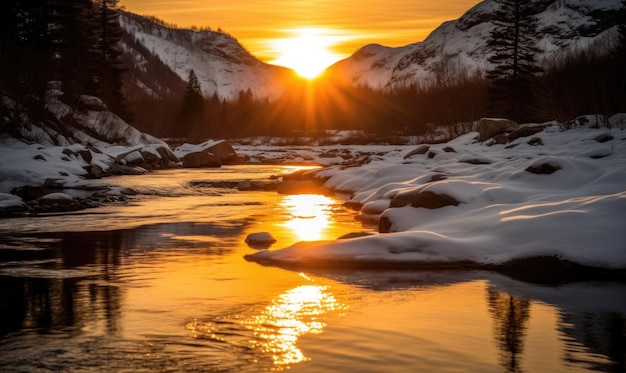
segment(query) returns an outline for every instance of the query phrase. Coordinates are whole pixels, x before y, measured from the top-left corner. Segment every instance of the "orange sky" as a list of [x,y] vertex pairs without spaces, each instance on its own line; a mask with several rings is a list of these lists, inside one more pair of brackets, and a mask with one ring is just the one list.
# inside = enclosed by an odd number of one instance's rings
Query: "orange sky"
[[423,0],[293,0],[286,1],[270,0],[228,0],[224,1],[182,0],[175,1],[161,0],[121,0],[119,5],[131,12],[143,15],[153,15],[167,22],[174,23],[181,27],[197,26],[202,27],[209,26],[213,29],[221,28],[233,36],[256,57],[267,62],[275,62],[281,55],[279,48],[280,40],[294,38],[295,30],[304,28],[315,29],[315,33],[321,36],[331,52],[337,57],[345,58],[366,44],[376,43],[388,46],[401,46],[423,40],[430,32],[444,21],[456,19],[480,0],[447,0],[443,1]]

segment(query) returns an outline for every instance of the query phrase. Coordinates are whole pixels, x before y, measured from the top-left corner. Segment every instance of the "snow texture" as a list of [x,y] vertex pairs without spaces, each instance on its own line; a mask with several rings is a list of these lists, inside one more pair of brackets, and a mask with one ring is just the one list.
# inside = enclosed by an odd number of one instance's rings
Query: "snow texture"
[[[520,138],[507,145],[490,145],[476,141],[477,133],[469,133],[446,144],[431,145],[430,152],[437,154],[432,159],[425,155],[415,155],[405,159],[410,150],[396,149],[360,167],[345,168],[332,166],[318,172],[318,176],[327,179],[325,186],[331,189],[352,193],[351,202],[364,204],[362,213],[389,223],[391,233],[327,242],[303,242],[280,250],[259,252],[246,257],[250,260],[283,265],[311,266],[328,264],[384,266],[393,265],[439,265],[449,263],[474,263],[482,265],[496,265],[519,259],[539,257],[554,257],[588,266],[615,269],[626,269],[626,137],[620,128],[604,129],[579,128],[563,131],[552,125],[534,136],[542,139],[543,146],[530,146],[528,138]],[[460,204],[433,209],[407,206],[394,208],[389,207],[394,197],[426,190],[438,194],[445,194],[457,200]],[[550,174],[539,174],[528,171],[529,167],[550,164],[559,169]],[[473,164],[463,161],[469,158],[485,159],[490,163]],[[611,135],[611,140],[600,142],[598,135]],[[456,152],[445,152],[443,148],[452,148]]]

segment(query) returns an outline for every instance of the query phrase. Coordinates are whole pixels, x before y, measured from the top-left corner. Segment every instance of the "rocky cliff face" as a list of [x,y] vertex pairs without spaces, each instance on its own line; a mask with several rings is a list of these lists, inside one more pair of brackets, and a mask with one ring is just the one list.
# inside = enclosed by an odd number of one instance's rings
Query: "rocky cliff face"
[[[367,45],[348,58],[330,67],[328,72],[338,77],[342,77],[357,85],[365,85],[375,88],[390,88],[409,84],[431,78],[434,70],[443,66],[455,65],[470,69],[486,70],[489,66],[487,59],[490,52],[485,44],[493,27],[492,15],[498,4],[493,0],[485,0],[472,8],[457,20],[446,22],[436,29],[423,41],[397,48],[386,47],[379,45]],[[586,47],[604,38],[610,38],[616,31],[616,12],[621,7],[620,0],[534,0],[536,4],[536,15],[539,21],[539,30],[543,36],[539,43],[544,50],[545,57],[564,50]]]
[[[137,80],[136,85],[151,95],[160,95],[162,90],[180,90],[180,81],[186,80],[191,69],[197,74],[204,96],[209,97],[217,94],[220,98],[235,99],[240,92],[250,90],[256,98],[276,98],[284,92],[290,80],[294,78],[294,72],[289,69],[264,63],[255,58],[234,38],[223,33],[211,31],[197,31],[169,28],[148,18],[128,13],[122,13],[119,21],[126,34],[123,46],[127,61],[131,61],[131,67]],[[175,73],[174,77],[155,71],[163,71],[163,66]]]

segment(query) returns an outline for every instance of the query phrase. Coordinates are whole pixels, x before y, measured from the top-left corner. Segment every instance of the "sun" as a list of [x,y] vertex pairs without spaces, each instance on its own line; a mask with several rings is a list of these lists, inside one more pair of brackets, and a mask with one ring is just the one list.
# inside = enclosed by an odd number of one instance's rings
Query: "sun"
[[344,57],[331,51],[330,48],[342,39],[340,36],[332,35],[331,30],[320,28],[301,28],[287,30],[291,37],[272,40],[272,46],[276,53],[279,57],[269,63],[291,68],[304,77],[310,79],[314,78],[321,74],[326,68]]

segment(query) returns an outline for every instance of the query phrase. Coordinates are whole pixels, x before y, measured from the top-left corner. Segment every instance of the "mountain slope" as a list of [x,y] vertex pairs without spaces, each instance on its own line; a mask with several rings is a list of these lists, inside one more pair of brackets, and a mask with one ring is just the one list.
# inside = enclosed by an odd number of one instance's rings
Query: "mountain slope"
[[[457,20],[445,22],[431,33],[424,41],[397,48],[386,47],[379,45],[367,45],[348,58],[337,63],[329,68],[327,72],[333,76],[344,78],[356,85],[364,85],[376,88],[390,88],[414,83],[424,79],[429,79],[444,59],[468,68],[484,70],[488,67],[487,57],[490,52],[486,45],[492,27],[491,17],[498,4],[493,0],[485,0],[472,8]],[[595,41],[616,31],[615,13],[621,7],[620,0],[572,0],[536,1],[540,32],[544,35],[540,43],[547,55],[563,50],[588,46]]]
[[199,80],[204,97],[209,97],[216,94],[221,98],[229,99],[236,98],[239,92],[250,90],[256,98],[274,99],[280,96],[294,77],[294,72],[289,69],[264,63],[255,58],[241,46],[237,40],[226,34],[210,31],[197,31],[169,28],[150,19],[130,13],[122,12],[120,16],[120,23],[127,36],[123,48],[127,56],[126,59],[133,62],[132,70],[139,70],[135,75],[137,82],[147,93],[158,96],[172,84],[179,89],[179,84],[170,79],[168,84],[159,74],[145,74],[150,68],[154,69],[155,62],[150,63],[152,57],[145,55],[147,51],[174,72],[183,81],[187,79],[190,69],[194,70]]

